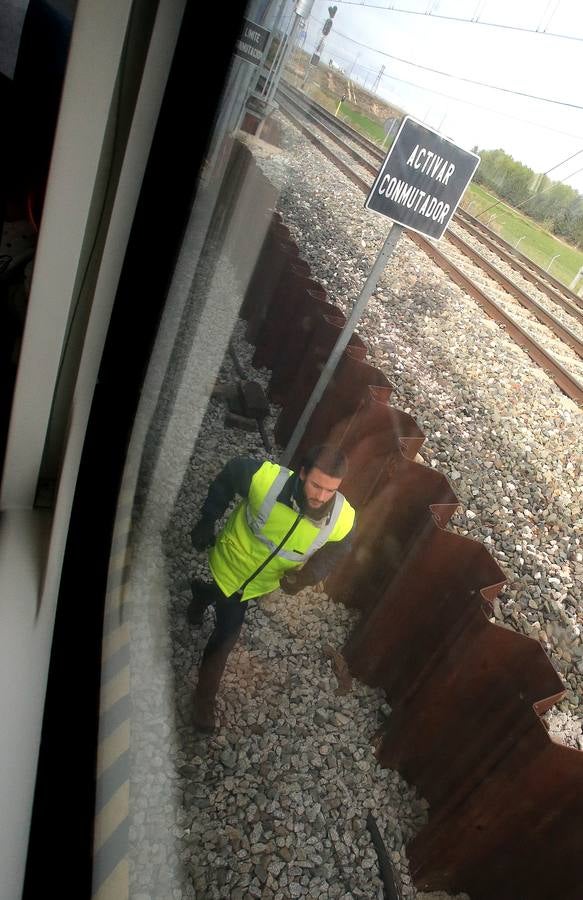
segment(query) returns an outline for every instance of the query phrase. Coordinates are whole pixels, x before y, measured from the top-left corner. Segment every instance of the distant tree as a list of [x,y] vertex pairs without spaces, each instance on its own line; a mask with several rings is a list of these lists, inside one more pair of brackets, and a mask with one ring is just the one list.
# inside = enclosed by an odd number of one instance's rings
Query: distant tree
[[569,185],[553,181],[545,175],[538,174],[501,149],[475,151],[481,156],[481,163],[476,172],[475,179],[478,183],[482,183],[511,205],[519,208],[534,219],[543,223],[547,229],[580,246],[583,242],[583,196]]

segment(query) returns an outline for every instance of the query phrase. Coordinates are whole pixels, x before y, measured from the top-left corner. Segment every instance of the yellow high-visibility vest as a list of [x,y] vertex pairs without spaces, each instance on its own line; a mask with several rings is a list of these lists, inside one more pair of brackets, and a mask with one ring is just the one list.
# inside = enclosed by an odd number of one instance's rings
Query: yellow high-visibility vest
[[265,461],[252,478],[248,498],[240,503],[230,516],[209,553],[209,565],[214,579],[224,594],[229,597],[243,588],[242,601],[266,594],[277,588],[284,573],[301,565],[329,541],[340,541],[351,531],[356,512],[343,495],[336,491],[333,505],[327,517],[318,525],[276,499],[293,473],[290,469]]

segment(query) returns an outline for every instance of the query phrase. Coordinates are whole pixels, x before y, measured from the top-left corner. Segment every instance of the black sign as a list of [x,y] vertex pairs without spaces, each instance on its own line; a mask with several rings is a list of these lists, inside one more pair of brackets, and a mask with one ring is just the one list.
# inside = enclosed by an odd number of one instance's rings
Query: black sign
[[258,66],[261,64],[264,52],[270,33],[269,31],[244,18],[241,35],[236,44],[235,49],[235,54],[252,63]]
[[404,120],[378,174],[365,203],[365,208],[381,214],[408,228],[433,238],[441,238],[458,204],[480,161],[480,157],[457,146],[453,142],[407,116]]
[[320,57],[321,56],[316,53],[314,53],[311,58],[310,61],[310,65],[314,66],[318,66],[318,65],[320,61]]

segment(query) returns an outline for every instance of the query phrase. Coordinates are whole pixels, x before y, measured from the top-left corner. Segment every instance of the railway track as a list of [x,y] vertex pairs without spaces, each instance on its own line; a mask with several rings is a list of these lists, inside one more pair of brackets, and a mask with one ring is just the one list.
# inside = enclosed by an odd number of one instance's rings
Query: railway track
[[[465,272],[431,241],[413,232],[408,232],[407,236],[429,256],[452,280],[473,297],[489,316],[499,323],[513,340],[526,351],[532,360],[543,369],[570,398],[579,403],[583,403],[583,381],[533,336],[525,327],[504,309],[502,304],[491,297]],[[312,143],[364,193],[368,194],[371,182],[363,177],[305,123],[307,119],[318,128],[325,138],[338,144],[346,154],[367,171],[376,174],[378,170],[370,161],[363,159],[357,150],[349,146],[325,121],[319,110],[313,117],[306,109],[299,110],[296,101],[289,102],[283,93],[280,99],[282,112]],[[516,285],[481,254],[468,244],[458,235],[448,231],[447,235],[453,245],[482,270],[553,334],[571,348],[578,358],[583,358],[583,343],[576,333]]]
[[[548,296],[550,300],[562,307],[581,322],[583,313],[583,299],[571,291],[564,285],[503,239],[460,206],[454,215],[454,222],[467,230],[487,246],[524,278]],[[384,159],[386,154],[375,144],[355,131],[328,111],[311,100],[307,103],[304,95],[287,83],[281,90],[281,96],[301,110],[305,115],[312,115],[317,119],[333,134],[340,138],[344,138],[368,154],[370,159],[365,162],[354,147],[344,147],[345,152],[350,153],[356,161],[365,166],[371,173],[376,175],[380,164]]]

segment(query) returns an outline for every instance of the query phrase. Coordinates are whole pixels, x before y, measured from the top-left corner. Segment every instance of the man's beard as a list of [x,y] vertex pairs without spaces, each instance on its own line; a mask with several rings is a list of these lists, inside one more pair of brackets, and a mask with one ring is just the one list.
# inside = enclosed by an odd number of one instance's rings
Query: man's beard
[[329,514],[335,499],[335,494],[327,501],[319,506],[311,506],[306,495],[303,481],[298,479],[299,483],[296,495],[296,499],[300,510],[307,517],[317,521],[323,519]]

